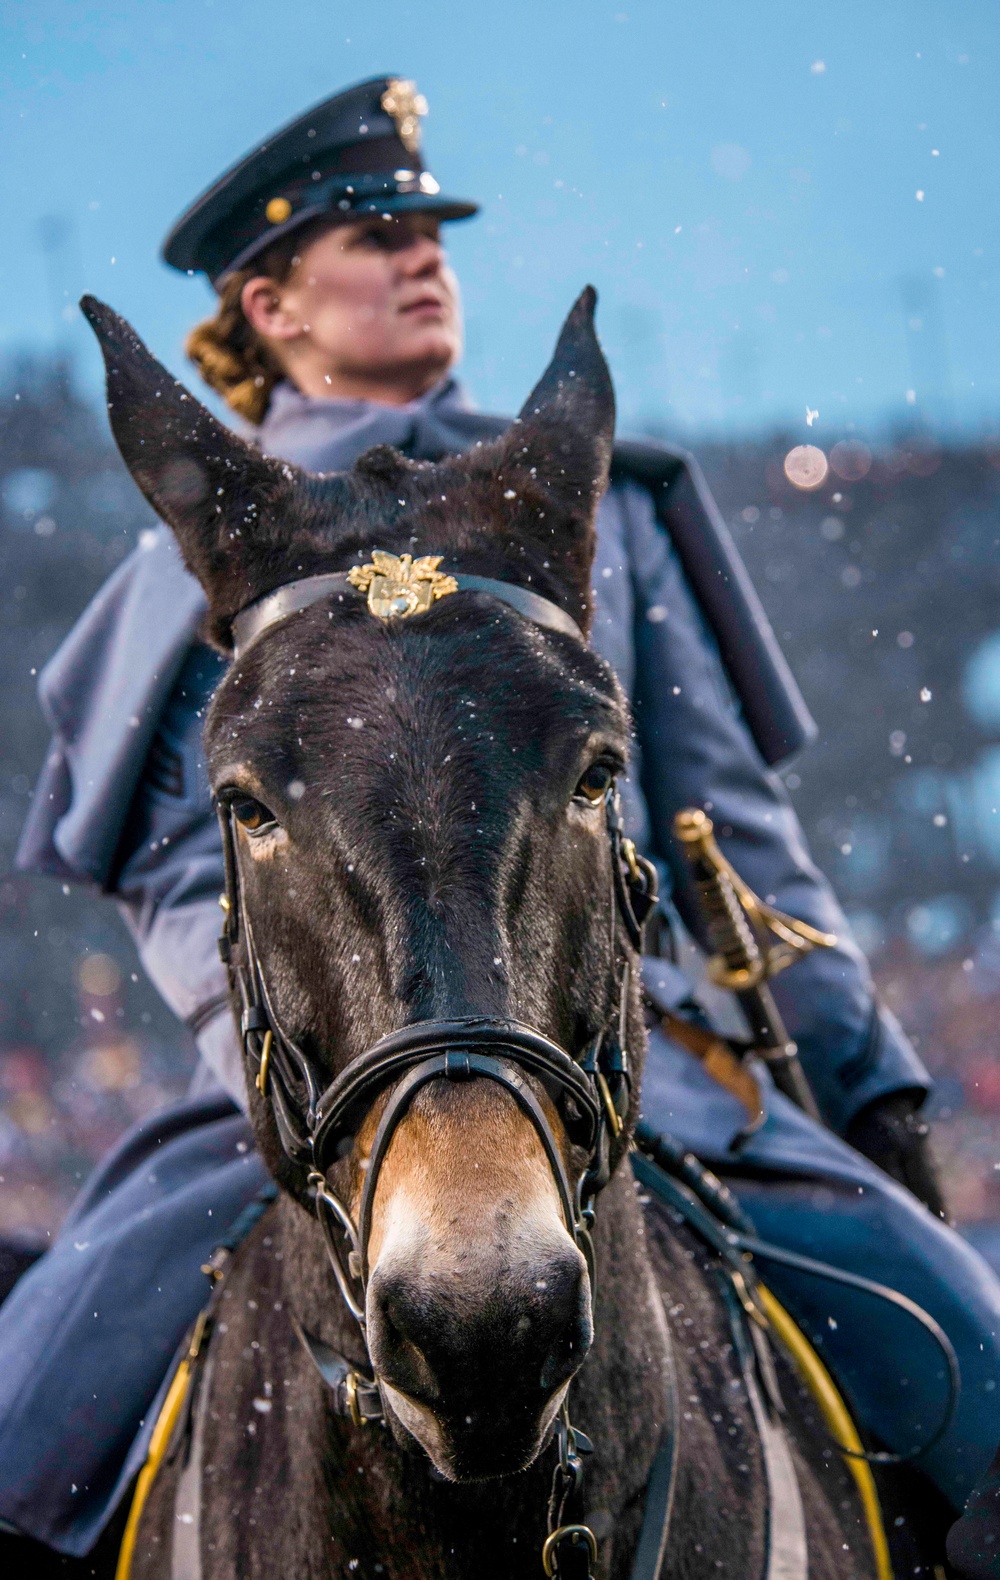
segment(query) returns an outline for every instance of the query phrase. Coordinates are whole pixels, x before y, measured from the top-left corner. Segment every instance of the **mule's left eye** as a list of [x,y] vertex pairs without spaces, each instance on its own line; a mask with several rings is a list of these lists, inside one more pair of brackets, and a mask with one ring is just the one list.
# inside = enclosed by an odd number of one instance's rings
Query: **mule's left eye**
[[614,782],[614,771],[608,763],[598,762],[591,765],[582,776],[576,788],[575,795],[593,804],[600,802],[606,797]]
[[241,827],[253,834],[262,833],[276,826],[277,820],[268,808],[254,798],[246,797],[237,797],[232,800],[231,805],[234,817]]

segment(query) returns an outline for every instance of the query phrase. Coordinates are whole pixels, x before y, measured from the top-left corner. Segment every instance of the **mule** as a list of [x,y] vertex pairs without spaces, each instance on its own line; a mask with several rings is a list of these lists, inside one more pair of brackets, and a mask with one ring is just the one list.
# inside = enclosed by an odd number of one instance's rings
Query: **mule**
[[614,675],[587,645],[595,507],[607,483],[615,405],[587,290],[570,313],[549,367],[505,438],[431,465],[374,449],[349,474],[314,478],[261,455],[221,426],[151,358],[126,324],[97,302],[84,303],[106,356],[111,424],[128,467],[206,591],[208,636],[235,659],[213,701],[204,737],[228,855],[226,942],[247,1055],[250,1120],[279,1193],[220,1277],[186,1406],[134,1527],[133,1580],[325,1580],[352,1575],[400,1580],[501,1580],[544,1573],[625,1580],[645,1545],[648,1576],[796,1576],[842,1580],[880,1572],[854,1480],[780,1346],[768,1349],[754,1292],[678,1211],[666,1211],[638,1187],[627,1157],[639,1110],[645,1032],[635,966],[639,919],[650,881],[617,827],[613,787],[629,762],[629,708]]

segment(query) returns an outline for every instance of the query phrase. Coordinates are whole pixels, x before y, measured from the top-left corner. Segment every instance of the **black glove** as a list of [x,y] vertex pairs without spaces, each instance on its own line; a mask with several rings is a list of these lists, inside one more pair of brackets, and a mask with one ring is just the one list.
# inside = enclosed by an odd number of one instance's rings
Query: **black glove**
[[918,1112],[925,1098],[921,1091],[896,1091],[873,1101],[853,1117],[845,1133],[845,1140],[908,1189],[936,1215],[948,1222],[948,1216],[928,1142],[929,1126]]

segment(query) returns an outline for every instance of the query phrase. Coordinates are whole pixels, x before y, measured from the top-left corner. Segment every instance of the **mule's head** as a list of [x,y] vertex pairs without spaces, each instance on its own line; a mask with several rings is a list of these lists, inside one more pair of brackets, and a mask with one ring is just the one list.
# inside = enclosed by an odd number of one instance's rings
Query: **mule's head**
[[[205,732],[213,787],[233,804],[240,881],[275,1014],[326,1081],[388,1032],[423,1020],[481,1015],[517,1019],[578,1055],[617,1014],[624,946],[616,932],[605,793],[627,757],[627,709],[612,673],[580,639],[540,627],[484,593],[461,592],[408,619],[375,619],[358,593],[326,598],[269,630],[226,673]],[[114,434],[137,483],[173,532],[208,598],[211,637],[227,649],[236,613],[277,586],[316,573],[349,569],[378,550],[443,556],[441,571],[478,574],[534,589],[588,628],[595,507],[607,483],[613,421],[613,391],[593,329],[593,292],[585,292],[569,317],[549,368],[505,439],[433,465],[411,463],[389,449],[368,452],[349,473],[317,479],[262,456],[223,428],[152,359],[123,322],[94,302],[86,308],[105,349]],[[389,1409],[450,1479],[513,1473],[533,1460],[591,1340],[591,1288],[536,1127],[506,1089],[487,1078],[424,1085],[398,1125],[378,1177],[371,1219],[365,1336]],[[281,1182],[302,1198],[305,1174],[283,1154],[270,1105],[250,1086],[250,1111],[262,1153]],[[356,1212],[384,1091],[329,1178]],[[575,1185],[588,1159],[569,1136],[547,1089],[529,1077]]]

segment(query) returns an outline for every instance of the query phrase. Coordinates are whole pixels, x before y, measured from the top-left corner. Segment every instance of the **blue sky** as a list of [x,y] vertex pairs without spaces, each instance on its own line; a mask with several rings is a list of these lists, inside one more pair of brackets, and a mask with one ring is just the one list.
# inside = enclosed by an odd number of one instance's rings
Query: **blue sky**
[[[616,376],[623,428],[655,423],[684,437],[782,423],[805,434],[806,407],[821,413],[809,434],[820,443],[852,424],[863,429],[923,412],[934,425],[1000,426],[1000,10],[994,0],[847,0],[809,7],[798,0],[701,0],[697,7],[658,0],[507,0],[491,8],[464,0],[386,0],[348,7],[337,0],[138,0],[96,7],[66,0],[6,0],[0,60],[0,211],[4,215],[6,287],[0,300],[0,356],[62,336],[76,353],[85,383],[97,384],[97,360],[81,322],[62,319],[59,306],[90,289],[124,312],[163,359],[183,375],[182,335],[210,304],[205,283],[174,275],[157,261],[161,237],[191,198],[256,140],[336,88],[386,70],[415,77],[430,102],[425,141],[429,163],[447,190],[483,198],[483,217],[450,230],[452,257],[464,284],[468,318],[467,379],[482,406],[506,411],[518,405],[545,360],[562,314],[587,279],[601,290],[600,325]],[[41,242],[54,217],[64,238],[47,258]]]

